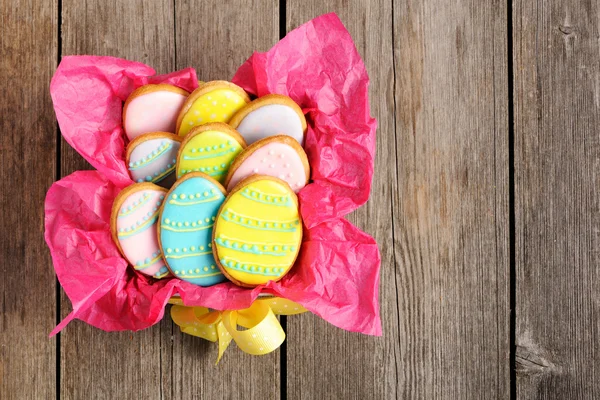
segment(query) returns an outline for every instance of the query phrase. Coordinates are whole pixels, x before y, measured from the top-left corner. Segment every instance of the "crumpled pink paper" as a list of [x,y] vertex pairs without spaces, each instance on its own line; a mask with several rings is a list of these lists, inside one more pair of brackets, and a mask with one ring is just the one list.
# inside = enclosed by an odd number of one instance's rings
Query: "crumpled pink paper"
[[367,89],[369,80],[363,63],[348,32],[335,14],[328,14],[310,21],[290,33],[266,53],[256,53],[240,67],[232,80],[252,94],[280,93],[292,97],[306,112],[309,126],[305,146],[311,166],[313,182],[299,193],[302,214],[306,229],[299,257],[292,271],[281,280],[251,289],[242,288],[228,282],[205,288],[176,279],[154,280],[133,270],[122,257],[112,239],[110,229],[110,213],[113,201],[120,190],[131,184],[124,158],[126,143],[121,124],[122,103],[135,88],[148,83],[167,82],[191,91],[198,85],[195,71],[190,68],[166,75],[154,76],[155,70],[143,64],[110,57],[76,56],[63,58],[52,80],[50,91],[63,137],[98,171],[78,171],[53,184],[46,195],[45,236],[59,281],[73,305],[73,311],[50,334],[56,334],[75,317],[106,331],[145,329],[161,320],[169,297],[179,293],[185,305],[207,307],[220,310],[248,308],[261,292],[283,297],[297,302],[337,327],[372,335],[381,335],[378,296],[380,258],[376,242],[342,217],[368,201],[373,172],[376,122],[370,115]]

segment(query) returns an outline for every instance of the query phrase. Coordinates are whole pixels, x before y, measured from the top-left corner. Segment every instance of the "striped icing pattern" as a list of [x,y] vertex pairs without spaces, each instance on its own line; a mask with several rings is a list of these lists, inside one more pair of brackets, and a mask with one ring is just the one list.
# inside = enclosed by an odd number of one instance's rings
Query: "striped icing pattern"
[[179,178],[190,172],[202,172],[222,183],[227,175],[230,166],[235,158],[243,149],[241,144],[226,133],[211,130],[199,133],[189,140],[184,146],[179,154],[177,169],[177,177]]
[[202,286],[209,286],[224,281],[225,278],[216,265],[213,255],[211,242],[214,222],[218,211],[225,198],[223,194],[215,184],[204,178],[194,176],[181,181],[168,195],[165,200],[160,222],[160,240],[166,262],[175,276],[194,284]]
[[214,244],[216,248],[219,262],[227,273],[235,280],[250,285],[256,285],[281,278],[291,268],[298,253],[302,237],[302,225],[297,206],[293,198],[294,194],[288,186],[278,181],[267,178],[249,183],[230,195],[225,202],[215,224]]
[[118,212],[116,222],[117,237],[120,246],[128,262],[139,272],[157,278],[161,278],[169,274],[160,250],[156,230],[156,225],[160,207],[165,199],[166,191],[145,189],[131,193],[123,202]]

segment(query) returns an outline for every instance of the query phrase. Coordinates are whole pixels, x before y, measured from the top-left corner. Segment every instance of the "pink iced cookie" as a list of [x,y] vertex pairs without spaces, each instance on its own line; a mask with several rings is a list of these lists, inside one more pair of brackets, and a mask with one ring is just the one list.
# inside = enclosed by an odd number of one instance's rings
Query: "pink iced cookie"
[[181,108],[189,95],[188,92],[175,86],[167,84],[150,84],[141,87],[132,92],[125,103],[123,110],[123,126],[126,134],[130,140],[144,133],[159,131],[166,132],[175,133],[177,118]]
[[144,274],[158,278],[162,278],[170,274],[169,273],[162,256],[157,237],[157,223],[159,210],[167,192],[167,190],[151,183],[138,183],[130,186],[121,191],[114,202],[111,215],[111,227],[113,238],[123,255],[134,268]]
[[239,182],[248,177],[255,174],[265,175],[279,178],[287,182],[293,191],[297,193],[307,184],[310,176],[310,168],[306,154],[298,141],[287,135],[278,135],[265,138],[254,143],[243,151],[235,160],[230,168],[224,184],[228,191],[232,190]]

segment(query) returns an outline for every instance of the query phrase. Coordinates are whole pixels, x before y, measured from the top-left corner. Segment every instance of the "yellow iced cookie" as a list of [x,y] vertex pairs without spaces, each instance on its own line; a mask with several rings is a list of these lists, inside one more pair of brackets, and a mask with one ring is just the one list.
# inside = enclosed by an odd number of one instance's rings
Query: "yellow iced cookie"
[[221,183],[225,180],[230,166],[235,158],[246,146],[244,139],[232,128],[228,125],[223,123],[211,123],[193,128],[183,141],[181,145],[177,157],[176,170],[177,180],[187,173],[196,172],[202,172],[210,176]]
[[227,123],[233,116],[238,111],[247,104],[250,100],[246,92],[235,84],[225,81],[214,81],[203,84],[190,94],[183,105],[177,119],[177,135],[186,136],[193,127],[213,122],[222,122]]
[[292,267],[298,254],[302,238],[302,224],[298,208],[297,197],[286,182],[277,178],[259,175],[254,175],[240,182],[227,197],[220,210],[213,231],[213,252],[217,263],[226,277],[238,285],[250,287],[281,279]]

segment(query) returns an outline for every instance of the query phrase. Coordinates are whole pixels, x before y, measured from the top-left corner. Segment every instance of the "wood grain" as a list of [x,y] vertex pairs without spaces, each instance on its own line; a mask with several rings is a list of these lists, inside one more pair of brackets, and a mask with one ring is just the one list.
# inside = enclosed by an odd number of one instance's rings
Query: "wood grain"
[[395,0],[394,5],[394,34],[396,86],[396,129],[398,189],[394,194],[394,246],[397,265],[400,361],[398,383],[401,398],[430,398],[459,399],[508,398],[510,393],[509,344],[509,192],[507,10],[505,1],[472,2],[447,0],[437,1]]
[[600,195],[600,140],[598,133],[600,121],[600,50],[598,43],[600,35],[600,5],[593,1],[578,2],[553,0],[532,2],[516,1],[513,9],[515,81],[514,87],[515,137],[516,293],[517,394],[520,398],[553,399],[591,399],[600,397],[600,300],[598,286],[600,258]]
[[0,165],[3,177],[0,181],[0,204],[3,232],[0,236],[0,266],[2,277],[0,284],[1,317],[0,322],[0,399],[37,398],[55,398],[56,362],[56,340],[47,338],[56,321],[55,276],[44,240],[44,215],[43,204],[46,191],[54,180],[56,172],[56,124],[47,85],[57,64],[57,25],[58,7],[56,1],[32,0],[19,5],[8,2],[0,2],[0,79],[3,83],[0,87],[0,126],[2,130],[0,137]]
[[[170,341],[172,326],[168,317],[158,325],[140,332],[104,332],[79,321],[74,321],[61,334],[61,397],[74,399],[89,398],[162,398],[170,382],[170,366],[161,364],[162,344]],[[144,1],[63,0],[62,25],[62,55],[82,54],[109,55],[143,62],[155,68],[159,74],[174,70],[174,35],[173,2],[169,0],[152,2]],[[76,170],[91,168],[63,139],[61,149],[61,173],[65,176]],[[63,293],[61,301],[62,317],[66,316],[71,309],[69,300]]]
[[[200,80],[231,79],[238,67],[255,51],[266,51],[278,40],[279,24],[279,2],[271,0],[251,1],[236,0],[227,2],[197,0],[176,3],[176,68],[195,67]],[[279,366],[280,350],[260,357],[245,354],[232,343],[217,367],[213,366],[217,355],[217,345],[182,333],[174,326],[170,352],[163,360],[170,357],[169,361],[172,366],[172,386],[169,398],[175,399],[200,397],[210,399],[224,398],[241,399],[277,399],[280,395],[280,384]]]
[[287,26],[288,31],[317,16],[335,10],[349,30],[366,65],[370,78],[370,94],[372,114],[378,121],[375,175],[373,180],[371,197],[368,203],[350,216],[349,220],[375,238],[379,245],[382,261],[380,298],[384,337],[378,338],[344,331],[333,326],[311,313],[287,317],[287,395],[289,399],[389,399],[398,398],[397,375],[399,371],[398,321],[392,227],[393,212],[391,202],[396,179],[396,160],[394,136],[393,59],[392,35],[380,32],[392,32],[392,0],[380,0],[372,2],[350,1],[317,1],[287,2]]

